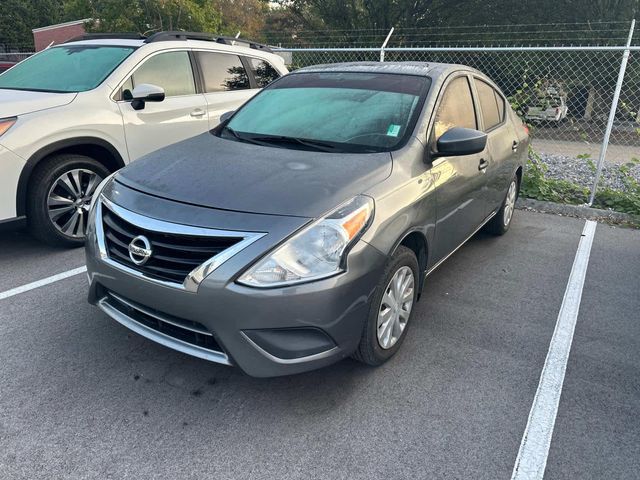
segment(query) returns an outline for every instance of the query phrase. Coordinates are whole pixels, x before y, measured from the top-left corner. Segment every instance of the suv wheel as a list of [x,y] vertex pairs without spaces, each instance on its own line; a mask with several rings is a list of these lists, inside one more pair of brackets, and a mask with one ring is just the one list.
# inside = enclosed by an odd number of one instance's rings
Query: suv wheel
[[84,242],[89,208],[93,193],[100,182],[110,174],[109,170],[99,162],[89,157],[73,154],[65,154],[52,157],[37,167],[30,180],[27,208],[27,217],[30,231],[37,238],[53,246],[80,247]]
[[417,300],[419,280],[419,268],[417,259],[413,251],[401,245],[389,262],[374,295],[370,310],[358,348],[353,355],[355,359],[374,366],[382,364],[394,355],[400,347],[406,335],[408,325],[412,317],[414,306]]
[[515,208],[515,204],[518,196],[519,186],[518,176],[514,176],[510,184],[504,201],[500,209],[492,219],[486,224],[485,229],[488,232],[495,235],[504,235],[508,230],[512,220]]

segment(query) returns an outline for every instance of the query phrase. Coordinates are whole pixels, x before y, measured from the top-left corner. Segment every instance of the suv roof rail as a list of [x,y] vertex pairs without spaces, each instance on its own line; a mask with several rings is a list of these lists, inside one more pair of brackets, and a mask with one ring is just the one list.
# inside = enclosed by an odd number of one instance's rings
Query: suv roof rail
[[269,46],[260,43],[245,39],[241,38],[221,36],[216,39],[217,43],[232,45],[237,44],[241,44],[242,46],[246,46],[253,49],[262,50],[270,53],[274,53]]
[[138,33],[126,32],[122,33],[93,33],[85,34],[78,36],[72,38],[61,43],[68,43],[86,40],[116,39],[125,39],[140,40],[144,40],[146,37]]
[[164,31],[155,33],[147,38],[146,37],[145,43],[152,43],[164,41],[189,40],[209,41],[229,45],[239,44],[246,47],[271,53],[273,52],[268,46],[255,42],[246,39],[222,36],[212,34],[197,32],[171,31]]

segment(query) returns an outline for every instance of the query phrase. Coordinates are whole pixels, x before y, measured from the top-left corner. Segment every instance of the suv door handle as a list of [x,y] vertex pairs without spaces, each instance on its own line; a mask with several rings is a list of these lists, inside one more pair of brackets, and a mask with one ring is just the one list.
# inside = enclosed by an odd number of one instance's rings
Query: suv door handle
[[478,168],[479,171],[484,171],[488,166],[488,161],[483,158],[482,158],[479,163]]
[[517,152],[518,148],[518,143],[515,139],[512,144],[512,150],[514,153]]
[[203,110],[198,108],[194,110],[190,113],[191,117],[201,117],[205,115],[207,113]]

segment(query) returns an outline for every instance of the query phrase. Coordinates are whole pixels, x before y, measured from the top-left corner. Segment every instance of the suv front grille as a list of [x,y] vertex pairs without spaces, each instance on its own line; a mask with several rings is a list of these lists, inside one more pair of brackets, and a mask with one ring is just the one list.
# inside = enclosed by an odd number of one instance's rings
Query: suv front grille
[[[208,260],[243,240],[243,237],[226,237],[182,235],[165,233],[141,228],[125,220],[117,215],[103,204],[102,213],[105,246],[110,259],[129,268],[139,272],[150,278],[182,284],[189,273]],[[143,265],[136,265],[129,256],[129,245],[132,240],[139,235],[143,235],[148,239],[151,246],[152,254],[148,261]]]

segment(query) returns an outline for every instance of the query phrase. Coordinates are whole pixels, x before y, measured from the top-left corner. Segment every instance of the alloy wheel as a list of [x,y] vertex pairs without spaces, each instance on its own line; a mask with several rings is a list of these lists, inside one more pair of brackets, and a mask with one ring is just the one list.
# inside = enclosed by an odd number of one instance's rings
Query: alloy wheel
[[377,339],[380,347],[386,350],[392,348],[400,338],[407,324],[413,304],[415,283],[413,270],[409,266],[404,266],[398,269],[387,286],[383,296],[378,315],[377,324]]
[[512,218],[515,207],[516,198],[517,194],[517,186],[515,178],[510,185],[505,202],[504,208],[503,221],[504,227],[508,226]]
[[87,169],[73,169],[64,173],[57,178],[50,189],[47,198],[47,208],[50,220],[57,230],[68,237],[77,238],[83,238],[86,230],[89,209],[93,193],[103,179],[99,174]]

